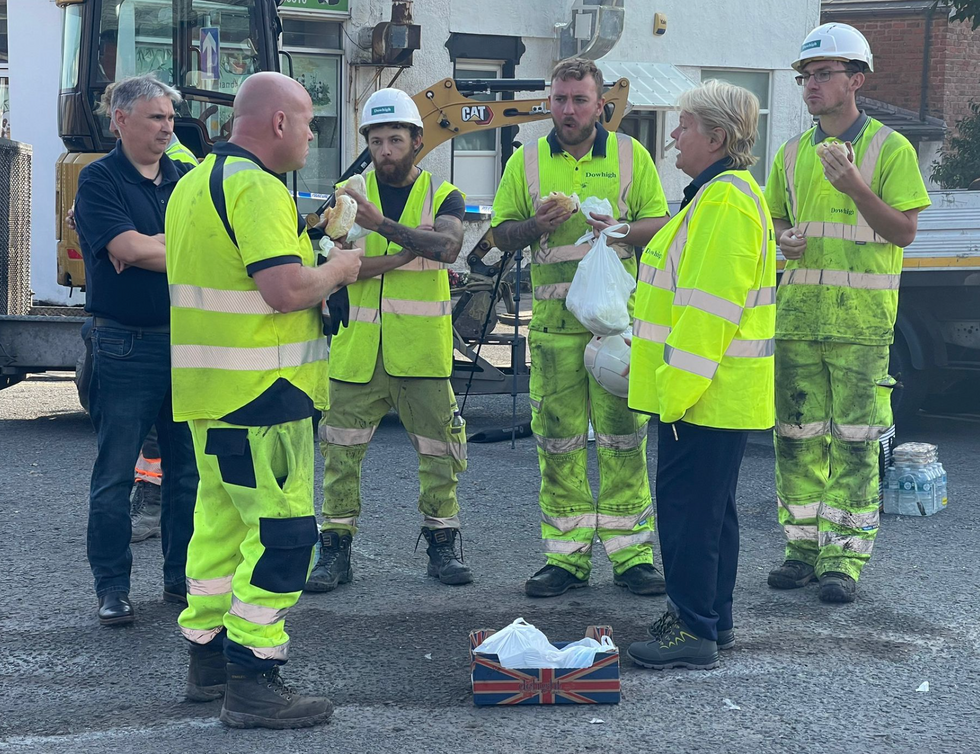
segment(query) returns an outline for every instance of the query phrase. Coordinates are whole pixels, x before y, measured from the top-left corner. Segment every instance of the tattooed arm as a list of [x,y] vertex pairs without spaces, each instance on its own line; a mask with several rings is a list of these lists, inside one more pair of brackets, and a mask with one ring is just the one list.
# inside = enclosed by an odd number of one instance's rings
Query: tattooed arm
[[444,215],[435,219],[432,229],[410,228],[384,217],[375,230],[381,235],[417,256],[449,265],[456,260],[462,247],[463,229],[461,221],[454,216]]
[[527,247],[546,233],[550,233],[571,217],[571,213],[561,207],[555,202],[549,201],[541,205],[532,217],[524,221],[512,220],[502,222],[493,228],[492,232],[495,246],[503,251],[514,251]]
[[436,218],[432,227],[411,228],[384,217],[380,209],[355,191],[350,190],[346,193],[358,203],[358,210],[356,221],[361,227],[378,233],[390,241],[396,243],[411,254],[442,263],[449,264],[455,261],[462,247],[463,229],[461,221],[454,216],[446,215]]

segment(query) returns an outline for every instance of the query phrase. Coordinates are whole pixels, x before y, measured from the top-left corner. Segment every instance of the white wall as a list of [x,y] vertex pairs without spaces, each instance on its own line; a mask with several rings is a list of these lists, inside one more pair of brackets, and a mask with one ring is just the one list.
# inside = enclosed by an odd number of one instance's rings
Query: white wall
[[35,302],[64,303],[82,303],[85,299],[77,290],[69,301],[69,289],[56,284],[57,271],[54,206],[55,188],[55,162],[64,149],[58,135],[57,118],[58,96],[60,87],[62,11],[50,0],[18,0],[8,4],[10,100],[12,139],[33,145],[32,178],[32,233],[31,282]]
[[[804,129],[809,121],[790,65],[804,36],[819,23],[820,0],[730,0],[725,3],[692,2],[688,0],[627,0],[624,37],[606,58],[613,60],[672,63],[698,81],[701,68],[736,68],[772,71],[769,159],[782,142]],[[515,76],[522,78],[547,78],[554,61],[553,25],[570,20],[572,0],[551,2],[520,0],[426,0],[414,4],[415,22],[422,26],[422,49],[416,53],[414,66],[402,74],[395,85],[411,93],[453,73],[445,43],[451,32],[521,36],[527,49]],[[359,0],[353,4],[350,31],[389,19],[389,0]],[[669,199],[678,200],[689,178],[673,167],[675,153],[668,152],[657,165]],[[424,160],[426,169],[449,176],[450,148],[444,144]],[[354,68],[354,92],[372,91],[373,68]],[[518,140],[525,142],[549,132],[550,120],[521,127]],[[353,130],[353,116],[347,122],[348,163],[364,145]],[[660,38],[652,34],[654,12],[667,14],[668,32]],[[676,123],[676,114],[667,114],[668,133]],[[380,86],[386,85],[392,74],[382,73]],[[349,107],[362,104],[348,100]]]

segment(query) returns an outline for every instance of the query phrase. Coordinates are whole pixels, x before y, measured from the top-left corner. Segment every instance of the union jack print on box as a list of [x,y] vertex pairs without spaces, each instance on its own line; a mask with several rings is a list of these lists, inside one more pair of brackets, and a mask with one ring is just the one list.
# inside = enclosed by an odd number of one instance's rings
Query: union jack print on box
[[[613,704],[620,702],[621,692],[618,649],[596,653],[594,662],[589,668],[530,668],[514,669],[501,667],[496,655],[473,652],[494,630],[479,630],[470,633],[472,687],[475,705]],[[604,635],[613,636],[609,626],[588,626],[586,636],[598,640]],[[553,642],[558,649],[564,647],[569,642]]]

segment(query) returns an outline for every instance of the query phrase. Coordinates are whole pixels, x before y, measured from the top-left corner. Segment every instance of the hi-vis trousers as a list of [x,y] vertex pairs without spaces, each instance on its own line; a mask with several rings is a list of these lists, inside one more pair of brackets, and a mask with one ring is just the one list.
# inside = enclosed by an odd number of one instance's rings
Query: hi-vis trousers
[[[640,563],[653,563],[654,513],[647,469],[646,438],[648,418],[629,410],[626,398],[620,398],[602,389],[584,367],[584,349],[593,336],[589,333],[559,334],[531,330],[528,337],[531,357],[530,394],[533,432],[537,441],[541,481],[539,500],[542,516],[541,532],[548,563],[564,568],[579,578],[587,578],[591,570],[591,548],[597,533],[617,575]],[[598,501],[594,500],[587,474],[587,435],[590,412],[596,438],[600,480]]]
[[312,566],[313,547],[318,538],[313,505],[313,436],[309,418],[270,426],[243,427],[212,420],[190,421],[200,478],[194,521],[195,529],[187,552],[187,606],[178,619],[184,637],[197,644],[209,644],[227,630],[225,651],[230,661],[261,667],[286,662],[289,638],[284,628],[284,618],[301,594]]
[[841,572],[857,580],[870,557],[879,525],[879,436],[892,425],[891,394],[895,381],[888,376],[888,347],[804,341],[778,340],[775,351],[776,457],[776,484],[779,520],[787,539],[785,558],[813,564],[818,576],[828,572]]
[[466,445],[465,426],[452,427],[452,421],[458,405],[449,379],[392,377],[385,371],[380,349],[373,377],[366,385],[330,380],[330,407],[323,415],[319,429],[320,447],[325,460],[323,521],[321,529],[356,534],[361,507],[360,483],[362,463],[370,441],[378,425],[390,408],[395,409],[418,455],[420,489],[418,503],[423,528],[460,528],[457,494],[458,474],[466,470]]

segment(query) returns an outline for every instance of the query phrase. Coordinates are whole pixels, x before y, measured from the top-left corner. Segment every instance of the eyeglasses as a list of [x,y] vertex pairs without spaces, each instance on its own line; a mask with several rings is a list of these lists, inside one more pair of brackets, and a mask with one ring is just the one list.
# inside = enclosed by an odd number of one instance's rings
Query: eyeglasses
[[811,78],[815,79],[818,84],[824,84],[830,81],[831,77],[836,74],[843,73],[851,76],[854,72],[847,69],[837,69],[835,70],[826,70],[820,71],[810,74],[804,74],[796,76],[795,79],[799,86],[803,86],[807,84]]

